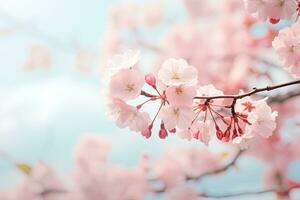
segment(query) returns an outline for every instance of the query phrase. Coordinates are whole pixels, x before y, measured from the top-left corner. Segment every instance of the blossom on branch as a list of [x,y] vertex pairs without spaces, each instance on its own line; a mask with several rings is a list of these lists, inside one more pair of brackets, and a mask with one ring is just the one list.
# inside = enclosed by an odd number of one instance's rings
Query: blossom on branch
[[[114,75],[110,77],[109,87],[110,103],[108,107],[112,117],[116,122],[117,126],[121,128],[129,127],[129,129],[141,133],[144,137],[149,138],[152,136],[152,130],[156,121],[159,120],[160,128],[157,134],[162,140],[169,136],[169,133],[176,133],[179,137],[190,140],[194,139],[202,142],[207,145],[214,136],[219,140],[223,142],[232,142],[244,150],[248,146],[248,142],[258,137],[270,137],[273,133],[276,127],[275,120],[277,116],[277,112],[274,113],[266,101],[268,99],[255,100],[250,97],[252,93],[245,95],[225,95],[222,91],[217,89],[211,84],[202,86],[197,84],[197,70],[182,59],[167,59],[162,65],[158,71],[158,82],[155,74],[148,74],[144,76],[136,69],[130,67],[126,70],[122,65]],[[155,116],[151,119],[147,111],[141,112],[144,108],[145,104],[155,104],[160,103]],[[141,96],[147,97],[147,100],[134,106],[127,103],[127,101],[132,100],[138,101]],[[149,93],[143,90],[145,82],[154,93]],[[119,57],[126,57],[126,60],[131,60],[126,52]],[[262,90],[270,90],[270,88],[266,88]],[[136,53],[131,55],[136,57]],[[156,86],[159,82],[160,86]]]
[[297,22],[290,27],[287,27],[279,31],[279,33],[272,43],[275,50],[281,60],[283,64],[283,68],[287,70],[289,72],[295,77],[300,77],[300,20],[297,21]]

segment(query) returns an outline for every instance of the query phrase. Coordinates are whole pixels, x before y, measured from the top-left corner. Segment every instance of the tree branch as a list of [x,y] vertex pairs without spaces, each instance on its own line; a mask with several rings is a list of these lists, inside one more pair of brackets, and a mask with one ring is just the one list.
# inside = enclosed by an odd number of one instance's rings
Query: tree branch
[[269,193],[280,193],[290,191],[294,189],[299,189],[300,187],[300,186],[293,186],[295,187],[285,188],[281,187],[270,189],[261,190],[255,191],[247,191],[243,192],[219,195],[207,194],[201,194],[198,196],[206,198],[221,199],[235,197],[245,196],[252,195],[257,195]]
[[286,94],[279,95],[269,98],[269,103],[282,103],[286,101],[294,98],[298,96],[300,96],[300,88],[294,91],[287,92]]
[[[218,174],[227,170],[231,167],[234,166],[243,153],[245,151],[243,150],[239,150],[238,152],[229,163],[225,164],[224,166],[220,168],[214,169],[211,171],[206,172],[202,174],[201,175],[196,177],[192,177],[186,176],[186,180],[188,181],[189,180],[198,181],[203,178],[207,176],[214,175]],[[157,193],[163,193],[165,192],[167,188],[165,187],[158,189],[154,189],[154,192]],[[149,180],[151,181],[156,180],[158,179],[152,179],[154,180]]]
[[285,83],[272,86],[268,86],[260,88],[253,88],[253,90],[249,92],[243,94],[237,95],[227,95],[211,96],[207,97],[203,96],[194,97],[194,99],[202,99],[206,100],[217,99],[223,99],[227,98],[235,100],[244,98],[248,96],[250,96],[254,94],[266,91],[269,91],[293,85],[300,84],[300,80],[295,80],[297,81],[293,81]]
[[235,155],[231,161],[222,167],[220,168],[215,169],[211,171],[206,172],[197,177],[188,177],[185,179],[190,180],[199,180],[207,176],[214,175],[218,174],[227,170],[231,167],[235,165],[238,160],[241,156],[243,154],[244,150],[239,150],[237,154]]

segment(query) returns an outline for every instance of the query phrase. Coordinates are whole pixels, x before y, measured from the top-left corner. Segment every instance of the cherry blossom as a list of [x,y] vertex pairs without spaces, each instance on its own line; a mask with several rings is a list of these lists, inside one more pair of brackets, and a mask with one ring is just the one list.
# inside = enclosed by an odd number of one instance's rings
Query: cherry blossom
[[205,122],[203,121],[197,122],[199,123],[195,125],[198,127],[199,132],[195,132],[198,134],[194,136],[196,137],[194,138],[198,139],[206,145],[208,145],[212,137],[214,132],[214,128],[213,124],[211,120],[206,120]]
[[[25,70],[31,70],[39,68],[48,69],[53,62],[48,45],[75,53],[76,59],[75,66],[83,72],[89,69],[95,55],[99,63],[101,78],[106,94],[100,97],[106,100],[107,114],[119,128],[127,128],[124,132],[137,132],[138,140],[132,141],[132,144],[140,143],[142,153],[135,165],[128,166],[117,163],[114,156],[110,163],[109,151],[114,145],[98,135],[83,134],[75,148],[73,166],[62,174],[57,173],[50,162],[30,160],[32,164],[18,162],[18,157],[7,155],[5,147],[1,148],[0,157],[16,170],[22,171],[21,183],[6,191],[0,190],[0,199],[9,200],[25,199],[66,200],[130,200],[163,198],[173,200],[220,199],[233,197],[237,199],[246,194],[253,194],[257,200],[259,194],[274,194],[283,199],[293,199],[292,190],[300,188],[300,183],[292,179],[295,173],[291,172],[291,165],[298,164],[300,152],[300,137],[296,134],[300,123],[298,117],[300,92],[299,88],[300,80],[286,80],[292,77],[300,78],[300,2],[296,0],[231,0],[219,1],[182,0],[178,3],[185,9],[171,10],[176,5],[174,1],[125,2],[113,5],[108,13],[108,26],[99,42],[100,48],[90,48],[83,43],[78,46],[42,32],[29,29],[28,34],[35,34],[50,44],[32,46],[25,64]],[[213,176],[217,179],[229,170],[236,175],[244,174],[246,170],[235,170],[244,166],[244,157],[259,160],[265,166],[262,174],[258,174],[263,180],[263,189],[256,191],[247,190],[239,192],[215,193],[210,182],[207,189],[204,181]],[[14,118],[6,110],[14,100],[9,98],[9,105],[1,105],[1,112],[5,119],[0,122],[0,128],[10,132],[14,125],[19,123],[7,123],[7,118]],[[122,146],[125,159],[129,156],[135,155]],[[112,139],[119,145],[120,138],[113,134]],[[172,149],[167,146],[174,138],[176,142]],[[247,171],[251,170],[252,162],[247,164]],[[159,137],[161,145],[153,145]],[[10,95],[4,91],[3,99]],[[141,52],[146,55],[142,60]],[[277,62],[276,53],[281,62]],[[225,182],[223,186],[232,184]]]
[[271,19],[271,22],[276,23],[278,22],[277,19],[290,19],[294,13],[296,13],[297,8],[297,4],[296,1],[292,0],[244,0],[247,10],[251,13],[256,14],[259,18],[264,20],[268,18]]
[[193,99],[196,95],[196,88],[192,86],[178,85],[180,86],[172,86],[167,88],[166,91],[166,96],[168,100],[171,105],[184,105],[189,106],[192,104],[193,100]]
[[276,52],[283,63],[283,67],[293,75],[296,77],[300,77],[300,42],[299,44],[300,38],[300,30],[299,32],[300,25],[300,21],[298,20],[299,21],[291,26],[293,27],[287,27],[281,30],[280,30],[278,35],[274,40],[272,44]]
[[240,136],[235,137],[233,140],[233,144],[235,144],[239,146],[241,150],[242,149],[243,150],[248,149],[249,145],[250,145],[249,142],[250,141],[252,140],[254,136],[253,135],[249,133],[246,133]]
[[[211,96],[215,96],[224,95],[224,93],[220,90],[217,89],[211,84],[207,85],[203,85],[200,87],[198,87],[197,92],[197,96],[207,97]],[[211,100],[210,102],[217,105],[222,105],[223,101],[223,99],[214,99],[216,100]],[[202,99],[200,102],[204,102]]]
[[42,162],[38,162],[33,168],[29,175],[24,180],[16,189],[12,195],[12,200],[17,199],[22,199],[26,200],[37,199],[41,197],[43,192],[48,191],[52,191],[54,192],[47,197],[45,198],[49,199],[64,199],[62,198],[64,197],[59,194],[65,191],[65,187],[59,175],[49,166],[46,163]]
[[188,128],[192,120],[193,113],[191,108],[184,106],[167,106],[163,108],[161,113],[160,116],[164,123],[167,129],[169,130],[173,129],[177,127],[181,129],[185,129]]
[[[75,159],[78,164],[84,166],[92,165],[93,164],[98,165],[103,163],[106,162],[108,154],[109,149],[109,145],[108,141],[96,135],[86,134],[86,135],[82,136],[78,145],[75,151]],[[87,157],[86,155],[91,155]]]
[[128,50],[120,54],[114,55],[108,62],[108,70],[111,71],[112,74],[122,69],[126,69],[135,67],[138,62],[140,58],[140,53],[141,52],[132,50]]
[[179,153],[174,150],[169,150],[163,154],[155,163],[153,167],[153,170],[155,177],[159,178],[168,188],[171,188],[175,186],[180,183],[183,183],[185,179],[185,175],[182,172],[181,164],[179,159],[178,158],[178,154]]
[[211,168],[217,169],[217,168],[221,167],[222,161],[222,159],[220,159],[220,156],[211,152],[206,148],[204,148],[200,151],[196,148],[188,148],[181,151],[182,156],[177,156],[180,161],[182,168],[184,172],[188,177],[193,178],[197,177],[206,172],[210,171]]
[[167,191],[167,200],[183,200],[181,199],[190,200],[195,200],[199,199],[197,192],[192,188],[187,186],[179,186],[177,187]]
[[197,83],[197,70],[193,67],[188,65],[188,64],[185,60],[181,59],[169,59],[164,62],[162,66],[158,72],[158,78],[166,85],[170,86],[189,85],[193,85]]
[[277,112],[276,111],[272,112],[271,108],[268,106],[265,100],[259,100],[261,101],[257,101],[255,105],[255,109],[251,112],[249,114],[248,119],[252,126],[248,126],[251,132],[255,134],[260,135],[264,137],[270,137],[273,133],[273,132],[276,128],[276,124],[275,120],[277,116]]
[[147,112],[139,112],[139,110],[135,107],[129,105],[119,99],[111,99],[111,100],[108,104],[108,116],[113,119],[116,123],[118,127],[122,128],[129,127],[130,130],[138,132],[143,131],[149,125],[151,120]]
[[24,70],[29,71],[31,71],[39,68],[49,70],[52,64],[52,58],[50,49],[46,46],[41,44],[35,44],[30,48],[30,52],[24,66]]
[[139,96],[142,88],[144,84],[144,80],[139,71],[138,71],[134,69],[122,69],[112,76],[110,81],[109,86],[110,95],[115,98],[118,98],[123,100],[127,100],[134,99]]

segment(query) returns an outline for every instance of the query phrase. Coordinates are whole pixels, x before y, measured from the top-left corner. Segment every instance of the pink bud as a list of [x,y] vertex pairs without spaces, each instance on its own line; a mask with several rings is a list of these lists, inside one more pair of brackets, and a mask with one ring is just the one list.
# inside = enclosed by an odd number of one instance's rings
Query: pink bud
[[224,133],[224,135],[222,139],[222,141],[227,142],[229,142],[230,138],[230,131],[228,128]]
[[142,159],[145,160],[149,160],[150,158],[149,154],[145,153],[143,154],[142,155]]
[[159,138],[161,139],[165,139],[168,135],[167,131],[165,130],[167,129],[160,129],[159,134]]
[[219,129],[216,129],[216,135],[219,140],[222,140],[224,136],[223,132]]
[[198,139],[199,139],[200,132],[198,131],[192,133],[193,138]]
[[226,129],[226,131],[224,133],[224,137],[225,137],[229,138],[230,136],[230,129]]
[[237,132],[236,127],[233,131],[232,139],[235,139],[237,136],[238,138],[238,136]]
[[280,19],[271,18],[270,17],[269,22],[273,24],[277,24],[280,20]]
[[147,138],[147,139],[151,137],[152,131],[151,132],[152,127],[150,125],[148,128],[144,129],[141,133],[143,136]]
[[176,133],[176,128],[172,128],[174,129],[169,130],[170,133]]
[[156,79],[154,75],[152,74],[147,74],[145,77],[145,79],[146,83],[154,88],[156,88]]

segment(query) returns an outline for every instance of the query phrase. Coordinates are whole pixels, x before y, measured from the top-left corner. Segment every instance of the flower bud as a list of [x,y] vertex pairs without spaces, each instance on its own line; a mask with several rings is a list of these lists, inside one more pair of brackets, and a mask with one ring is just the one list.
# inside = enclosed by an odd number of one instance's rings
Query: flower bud
[[176,128],[172,128],[174,129],[169,130],[170,133],[176,133]]
[[224,136],[223,132],[218,128],[217,130],[216,128],[216,135],[219,140],[222,140]]
[[159,134],[159,138],[161,139],[165,139],[168,135],[167,131],[164,127],[163,129],[160,129]]
[[140,133],[146,138],[147,138],[147,139],[151,137],[152,131],[152,125],[150,125]]
[[145,80],[147,84],[154,88],[156,88],[156,79],[154,75],[152,74],[148,74],[145,76]]
[[280,20],[281,19],[271,18],[270,17],[269,22],[272,24],[277,24]]

